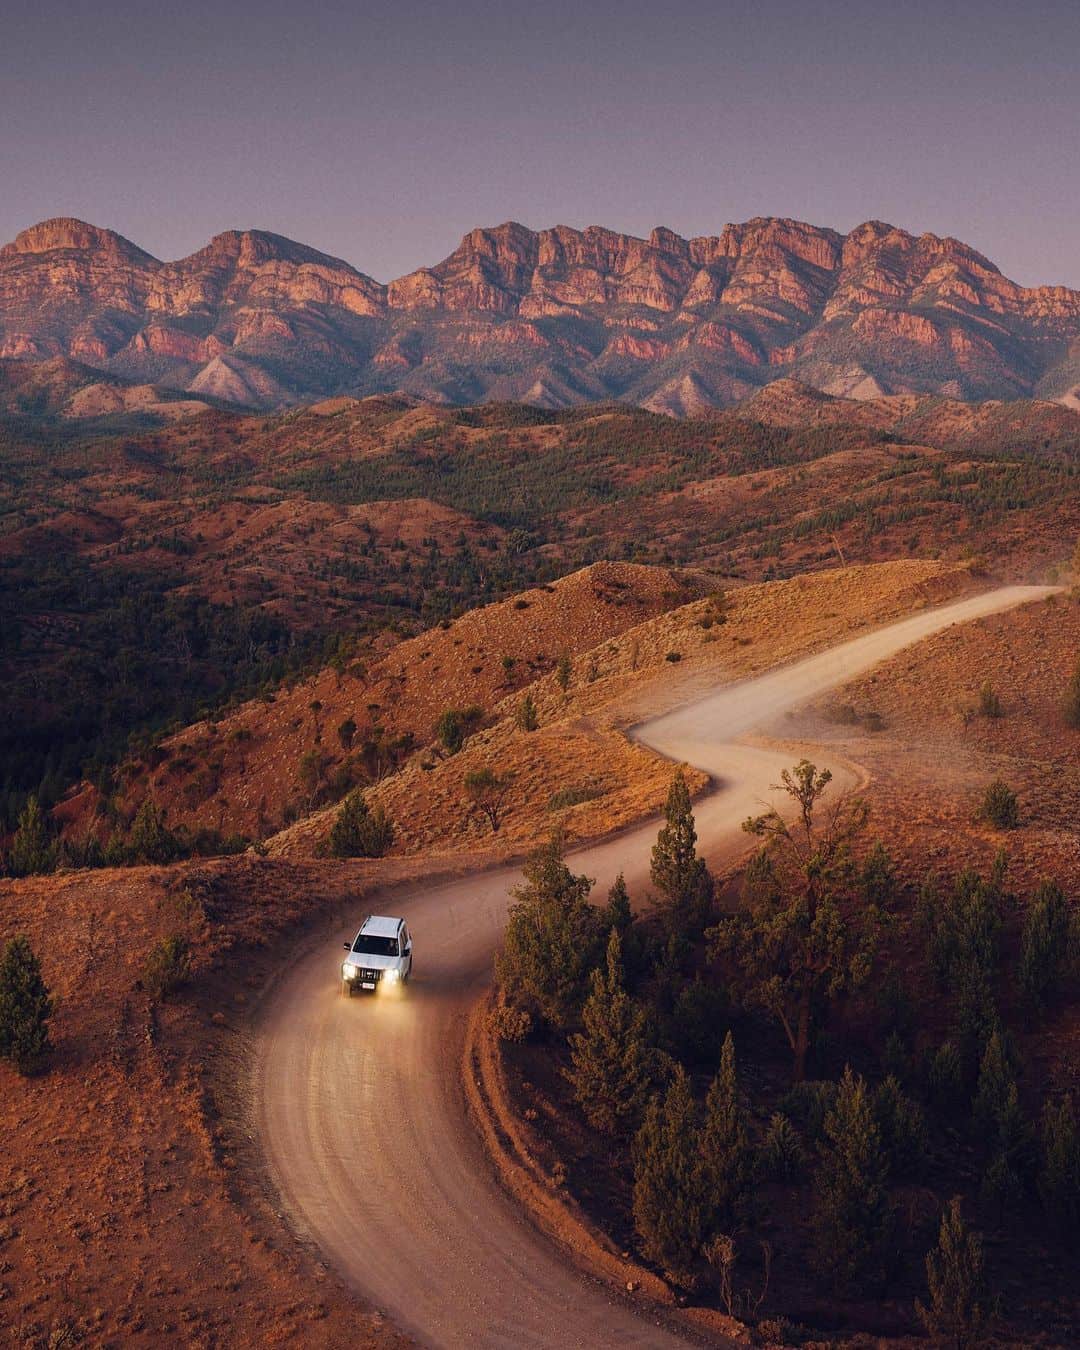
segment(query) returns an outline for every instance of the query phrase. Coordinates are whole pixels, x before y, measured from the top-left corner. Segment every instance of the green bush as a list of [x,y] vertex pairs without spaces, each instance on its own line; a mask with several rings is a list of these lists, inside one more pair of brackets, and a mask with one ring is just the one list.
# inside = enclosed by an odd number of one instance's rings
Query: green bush
[[984,796],[980,814],[983,819],[998,829],[1016,829],[1020,822],[1018,800],[1014,791],[1002,780],[998,779],[989,785]]
[[776,1181],[792,1181],[801,1174],[804,1164],[804,1156],[800,1136],[789,1118],[777,1111],[771,1117],[759,1151],[759,1158],[762,1171],[768,1179]]
[[369,807],[362,790],[354,789],[344,800],[331,829],[328,841],[329,852],[336,857],[382,857],[393,844],[394,830],[382,807],[377,805],[373,812]]
[[530,693],[527,693],[516,710],[515,719],[518,729],[527,732],[537,731],[539,724],[539,716],[535,701]]
[[9,867],[14,876],[27,876],[52,872],[56,864],[57,848],[50,834],[46,820],[36,797],[31,796],[19,817],[9,856]]
[[982,684],[979,694],[979,712],[981,716],[990,719],[999,719],[1002,715],[1003,711],[1000,699],[989,680]]
[[28,1075],[40,1068],[50,1049],[48,1025],[53,1006],[40,972],[40,964],[26,937],[19,936],[8,942],[0,959],[0,1056],[10,1059],[20,1074]]
[[466,739],[479,725],[483,718],[483,709],[476,705],[472,705],[464,709],[448,709],[443,712],[435,723],[434,736],[449,754],[456,754],[462,747]]
[[584,785],[560,789],[553,793],[547,804],[546,811],[551,812],[565,809],[594,800],[604,795],[604,789],[597,785]]
[[191,962],[190,945],[185,937],[175,934],[161,939],[151,950],[145,962],[143,977],[143,985],[153,1000],[158,1001],[165,998],[185,983],[189,975]]

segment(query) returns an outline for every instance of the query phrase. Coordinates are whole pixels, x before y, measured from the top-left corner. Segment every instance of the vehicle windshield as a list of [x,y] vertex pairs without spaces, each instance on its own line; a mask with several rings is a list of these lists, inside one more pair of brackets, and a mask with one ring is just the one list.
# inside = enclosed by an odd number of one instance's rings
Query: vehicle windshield
[[359,935],[356,939],[352,949],[354,953],[374,956],[395,957],[399,955],[398,940],[393,937],[384,937]]

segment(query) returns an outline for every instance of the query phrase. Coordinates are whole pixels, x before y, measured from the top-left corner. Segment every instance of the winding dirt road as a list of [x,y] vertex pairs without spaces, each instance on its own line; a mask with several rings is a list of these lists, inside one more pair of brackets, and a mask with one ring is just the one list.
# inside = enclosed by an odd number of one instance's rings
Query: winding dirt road
[[[459,1076],[466,1013],[487,982],[517,871],[505,868],[427,890],[413,885],[381,898],[380,908],[407,916],[418,949],[415,977],[405,997],[347,1001],[339,996],[340,940],[310,954],[289,971],[263,1013],[255,1087],[258,1132],[286,1216],[363,1297],[423,1344],[451,1347],[661,1347],[685,1344],[678,1333],[571,1269],[551,1243],[525,1222],[493,1179],[464,1111]],[[637,728],[636,738],[676,760],[690,762],[714,775],[721,787],[695,807],[699,838],[710,859],[743,850],[740,822],[756,811],[791,756],[735,743],[737,736],[766,727],[784,712],[856,676],[905,647],[957,622],[968,621],[1045,595],[1049,588],[1009,587],[917,615],[799,662],[730,686]],[[600,896],[621,869],[638,898],[644,894],[654,821],[574,855],[574,868],[596,878]],[[351,937],[363,914],[357,914],[340,938]]]

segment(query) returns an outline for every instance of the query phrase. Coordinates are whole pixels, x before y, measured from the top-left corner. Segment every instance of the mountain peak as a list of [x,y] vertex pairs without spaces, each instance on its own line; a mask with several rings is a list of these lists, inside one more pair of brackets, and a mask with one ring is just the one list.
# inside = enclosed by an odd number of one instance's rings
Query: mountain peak
[[113,257],[142,262],[156,262],[152,256],[118,233],[72,217],[55,217],[40,222],[21,232],[14,241],[3,249],[4,253],[40,254],[60,250],[94,251]]

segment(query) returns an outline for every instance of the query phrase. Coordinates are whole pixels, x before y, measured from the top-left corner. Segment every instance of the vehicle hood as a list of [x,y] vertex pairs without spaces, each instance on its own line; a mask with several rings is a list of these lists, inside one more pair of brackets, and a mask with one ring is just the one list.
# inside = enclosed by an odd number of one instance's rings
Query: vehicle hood
[[398,968],[401,963],[401,957],[363,954],[351,951],[344,954],[344,962],[350,964],[367,969],[385,970]]

